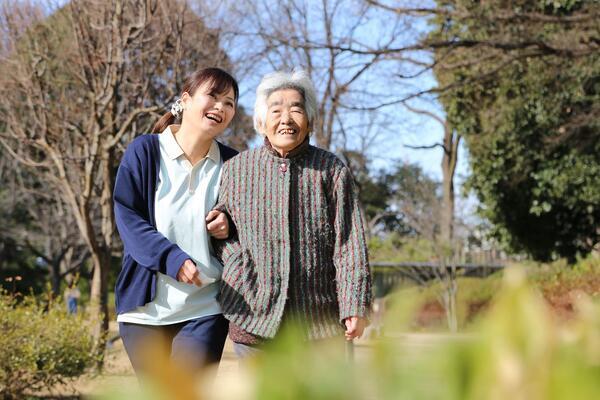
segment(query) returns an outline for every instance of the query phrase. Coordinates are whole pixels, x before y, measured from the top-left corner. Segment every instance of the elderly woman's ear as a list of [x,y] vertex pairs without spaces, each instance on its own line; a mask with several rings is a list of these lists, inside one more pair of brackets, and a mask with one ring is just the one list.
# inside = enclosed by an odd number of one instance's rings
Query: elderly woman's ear
[[266,129],[265,125],[261,119],[257,119],[256,121],[256,125],[258,133],[264,136],[266,136]]

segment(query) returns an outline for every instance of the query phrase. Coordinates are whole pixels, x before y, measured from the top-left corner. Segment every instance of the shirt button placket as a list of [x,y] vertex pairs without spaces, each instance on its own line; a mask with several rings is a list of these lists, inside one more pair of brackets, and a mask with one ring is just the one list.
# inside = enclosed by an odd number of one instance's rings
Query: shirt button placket
[[288,160],[280,162],[279,169],[283,178],[282,205],[282,233],[281,231],[283,250],[283,261],[280,268],[281,282],[279,297],[279,318],[282,314],[289,295],[290,263],[291,254],[290,230],[290,204],[291,180],[292,182],[291,172],[287,173],[291,166],[291,162]]
[[195,173],[194,175],[195,168],[193,168],[189,171],[188,176],[188,190],[189,194],[194,194],[194,182],[193,182]]

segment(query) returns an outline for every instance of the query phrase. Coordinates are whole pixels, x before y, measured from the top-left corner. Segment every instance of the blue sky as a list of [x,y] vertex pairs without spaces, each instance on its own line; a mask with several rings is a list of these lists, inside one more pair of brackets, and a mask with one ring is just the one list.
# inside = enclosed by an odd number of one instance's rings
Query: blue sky
[[[371,161],[371,171],[386,169],[399,161],[419,164],[426,173],[437,179],[441,179],[441,166],[442,150],[438,147],[428,150],[418,150],[405,147],[405,145],[428,145],[440,142],[443,136],[443,130],[439,123],[429,117],[412,113],[399,103],[376,111],[368,117],[379,120],[381,132],[366,152]],[[414,79],[390,81],[399,72],[406,74],[415,73],[416,67],[402,64],[403,71],[397,71],[398,65],[387,61],[357,83],[355,89],[368,91],[376,94],[363,102],[355,99],[353,105],[367,105],[394,100],[421,90],[436,86],[436,82],[431,71],[427,72]],[[394,45],[399,47],[407,43],[414,43],[415,39],[429,29],[427,23],[421,19],[415,19],[407,29],[400,25],[393,27],[393,18],[388,21],[388,15],[376,9],[354,33],[354,40],[368,46],[376,47],[380,43],[389,39],[391,34],[395,36]],[[248,76],[238,76],[241,87],[240,103],[251,112],[254,102],[254,91],[262,75],[272,71],[273,67],[266,62],[256,67]],[[352,6],[360,7],[361,1],[350,1],[344,3],[349,9],[340,11],[334,16],[335,32],[342,41],[347,25],[352,25],[354,16]],[[225,50],[235,59],[239,57],[238,53],[251,52],[248,45],[235,38],[224,44]],[[443,118],[443,113],[439,104],[430,98],[425,100],[414,100],[409,104],[432,111]],[[457,175],[458,183],[462,182],[468,172],[467,153],[463,146],[460,153]],[[317,12],[315,18],[311,17],[309,29],[313,41],[323,40]],[[364,123],[364,115],[348,112],[345,122],[352,126],[359,126]],[[348,142],[349,147],[359,148],[361,131],[357,131]],[[312,13],[321,6],[321,1],[310,0],[306,1]],[[426,61],[431,55],[423,53],[410,55]],[[347,71],[341,70],[339,76],[343,80],[343,74],[352,73],[352,67],[348,67]],[[233,17],[235,29],[239,28],[240,20]],[[315,84],[318,92],[320,82],[316,79]],[[295,67],[304,67],[301,65],[292,63]],[[353,60],[349,60],[346,65],[350,65]],[[353,96],[360,99],[360,94]],[[319,51],[313,53],[318,56]]]

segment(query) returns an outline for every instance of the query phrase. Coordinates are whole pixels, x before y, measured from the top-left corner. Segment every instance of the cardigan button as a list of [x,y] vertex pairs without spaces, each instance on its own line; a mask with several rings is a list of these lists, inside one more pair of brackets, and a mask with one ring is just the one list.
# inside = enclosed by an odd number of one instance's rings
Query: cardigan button
[[283,173],[285,173],[287,170],[287,164],[285,163],[281,163],[279,167],[280,171]]

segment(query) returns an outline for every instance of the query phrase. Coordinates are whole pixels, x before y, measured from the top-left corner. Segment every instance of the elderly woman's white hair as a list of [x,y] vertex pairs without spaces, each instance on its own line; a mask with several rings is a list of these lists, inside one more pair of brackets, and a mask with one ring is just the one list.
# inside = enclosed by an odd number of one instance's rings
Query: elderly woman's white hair
[[267,101],[268,97],[275,91],[286,89],[295,89],[304,97],[304,105],[308,120],[309,134],[316,116],[317,104],[315,90],[311,80],[307,72],[303,70],[296,70],[290,73],[286,72],[276,72],[265,75],[256,90],[256,97],[253,120],[255,129],[258,133],[263,134],[263,126],[266,119],[268,106]]

